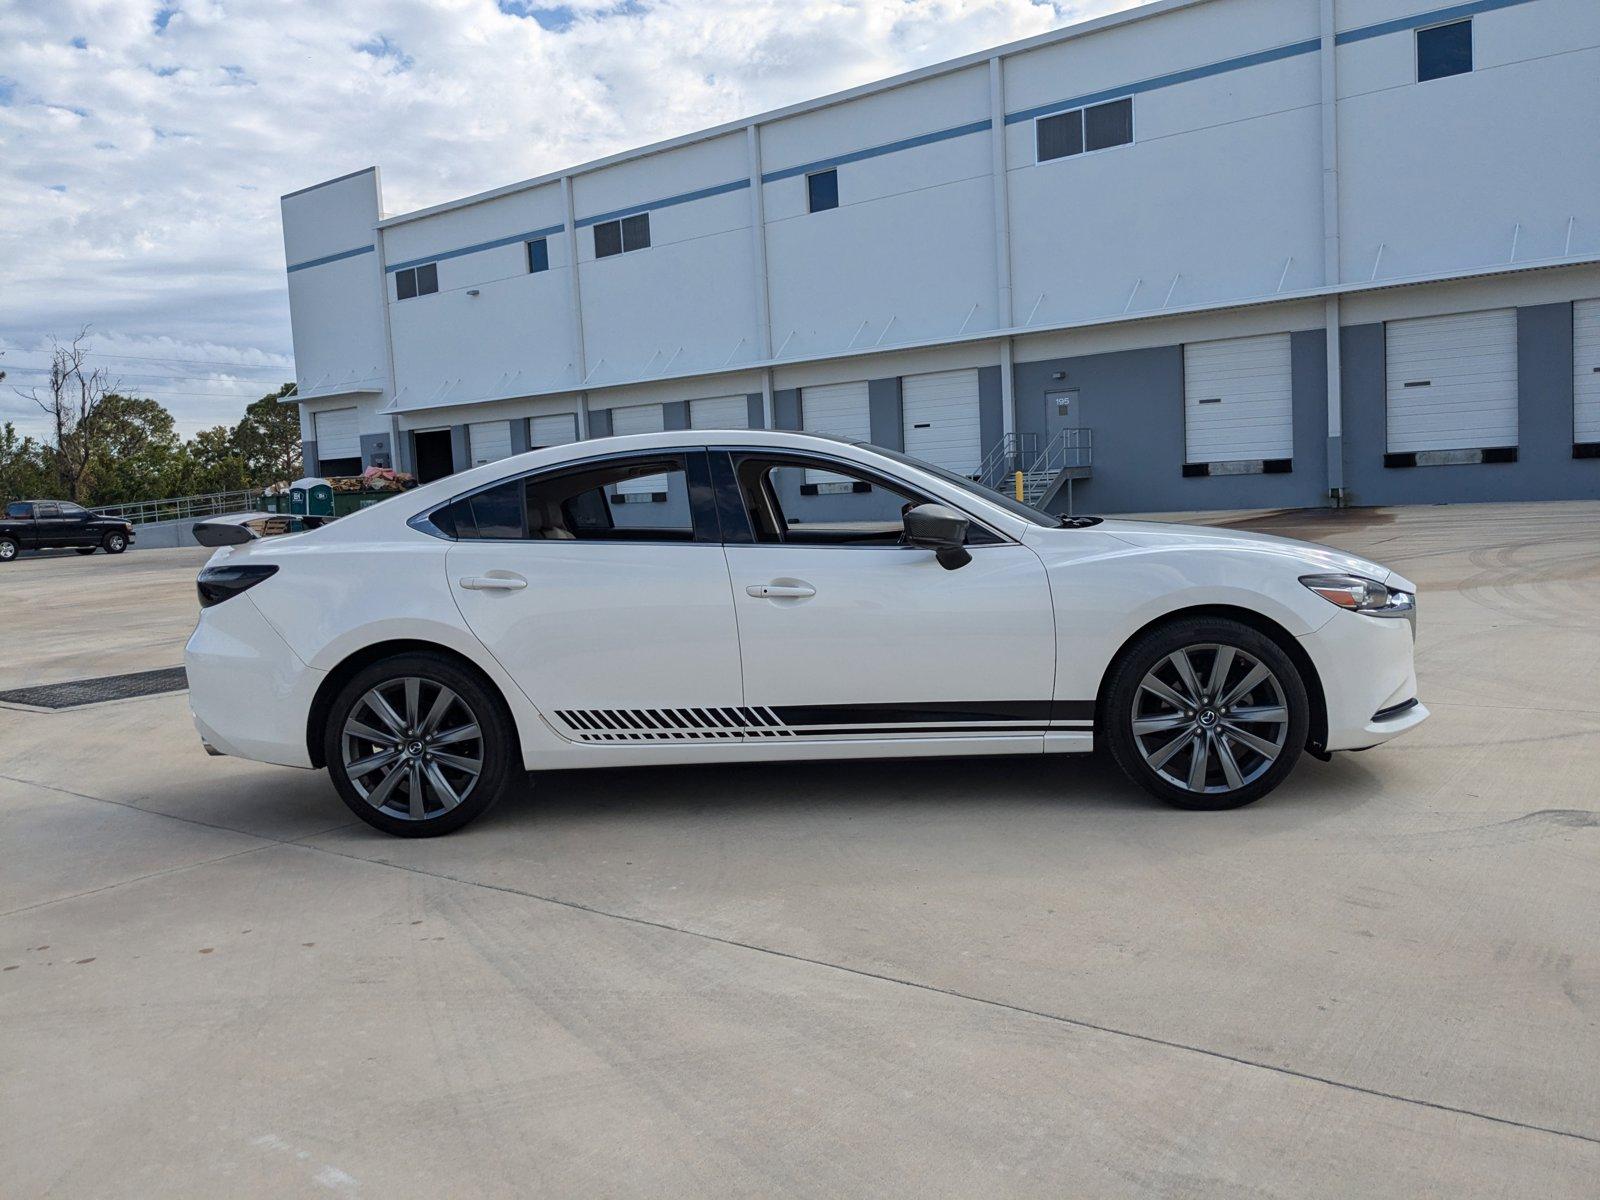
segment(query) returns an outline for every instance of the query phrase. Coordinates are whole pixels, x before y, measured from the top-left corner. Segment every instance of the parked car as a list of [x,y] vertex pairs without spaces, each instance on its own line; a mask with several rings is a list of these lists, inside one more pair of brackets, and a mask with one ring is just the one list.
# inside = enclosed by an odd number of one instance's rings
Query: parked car
[[134,540],[134,527],[126,521],[99,516],[70,501],[30,500],[9,503],[0,524],[0,563],[12,561],[22,549],[74,548],[81,554],[92,554],[99,547],[111,554],[121,554]]
[[454,830],[485,811],[525,770],[643,764],[1084,752],[1103,742],[1138,784],[1179,808],[1229,809],[1268,794],[1302,754],[1367,749],[1425,720],[1413,668],[1414,586],[1381,565],[1325,547],[1217,528],[1052,516],[895,451],[797,433],[680,431],[591,441],[523,454],[438,481],[314,531],[264,540],[228,523],[201,523],[196,535],[219,549],[197,579],[202,612],[185,654],[194,718],[209,751],[328,772],[351,811],[386,833],[419,836]]

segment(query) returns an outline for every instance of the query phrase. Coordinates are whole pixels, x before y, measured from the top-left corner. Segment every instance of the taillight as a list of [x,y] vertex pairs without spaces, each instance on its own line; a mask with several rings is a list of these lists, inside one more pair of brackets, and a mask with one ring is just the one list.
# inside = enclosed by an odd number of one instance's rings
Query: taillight
[[201,608],[213,606],[245,591],[276,573],[279,567],[271,564],[223,564],[204,568],[196,579]]

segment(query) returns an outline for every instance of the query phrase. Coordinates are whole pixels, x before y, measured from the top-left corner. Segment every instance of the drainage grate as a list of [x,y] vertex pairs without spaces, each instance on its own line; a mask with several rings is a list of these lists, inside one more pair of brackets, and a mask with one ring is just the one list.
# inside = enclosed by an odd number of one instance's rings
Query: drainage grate
[[181,691],[187,688],[185,670],[182,666],[53,684],[27,687],[0,692],[0,703],[11,703],[50,709],[66,709],[124,699]]

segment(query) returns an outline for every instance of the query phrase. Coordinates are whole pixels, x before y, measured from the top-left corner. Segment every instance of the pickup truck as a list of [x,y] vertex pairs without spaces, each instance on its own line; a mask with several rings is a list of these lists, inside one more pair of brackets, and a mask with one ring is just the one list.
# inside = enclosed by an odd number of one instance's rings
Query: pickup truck
[[133,526],[122,520],[99,516],[70,501],[30,500],[9,503],[0,519],[0,564],[12,561],[20,551],[53,548],[74,548],[81,554],[93,554],[96,548],[104,548],[108,554],[121,554],[134,539]]

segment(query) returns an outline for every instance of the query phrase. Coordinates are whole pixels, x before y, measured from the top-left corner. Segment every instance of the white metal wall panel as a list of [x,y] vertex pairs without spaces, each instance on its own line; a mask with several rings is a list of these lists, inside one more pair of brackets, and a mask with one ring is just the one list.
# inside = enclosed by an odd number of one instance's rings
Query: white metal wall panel
[[314,419],[317,447],[318,459],[334,459],[360,457],[357,409],[353,407],[315,413]]
[[695,429],[747,429],[749,425],[749,414],[747,397],[742,395],[690,400],[690,426]]
[[[647,404],[610,409],[613,435],[641,434],[664,431],[664,410],[661,404]],[[624,494],[645,494],[663,492],[667,487],[666,476],[651,476],[639,479],[628,480],[615,485],[615,491]]]
[[473,423],[469,425],[469,447],[472,465],[477,466],[500,460],[512,456],[511,424],[508,420]]
[[1575,367],[1574,390],[1574,442],[1600,442],[1600,299],[1577,301],[1574,306],[1574,355]]
[[902,377],[901,388],[905,453],[963,475],[971,476],[977,473],[982,457],[978,370],[958,370]]
[[[868,384],[863,381],[805,387],[801,391],[802,428],[804,432],[828,434],[862,441],[870,441],[871,427]],[[815,484],[842,482],[842,477],[826,472],[806,470],[805,482]]]
[[576,414],[560,413],[535,416],[529,419],[530,448],[536,449],[558,446],[577,441]]
[[1516,317],[1514,308],[1387,322],[1386,329],[1387,390],[1387,447],[1390,452],[1405,452],[1515,446],[1518,436]]
[[1293,456],[1291,340],[1287,333],[1190,344],[1184,347],[1186,461],[1196,463],[1282,459]]

